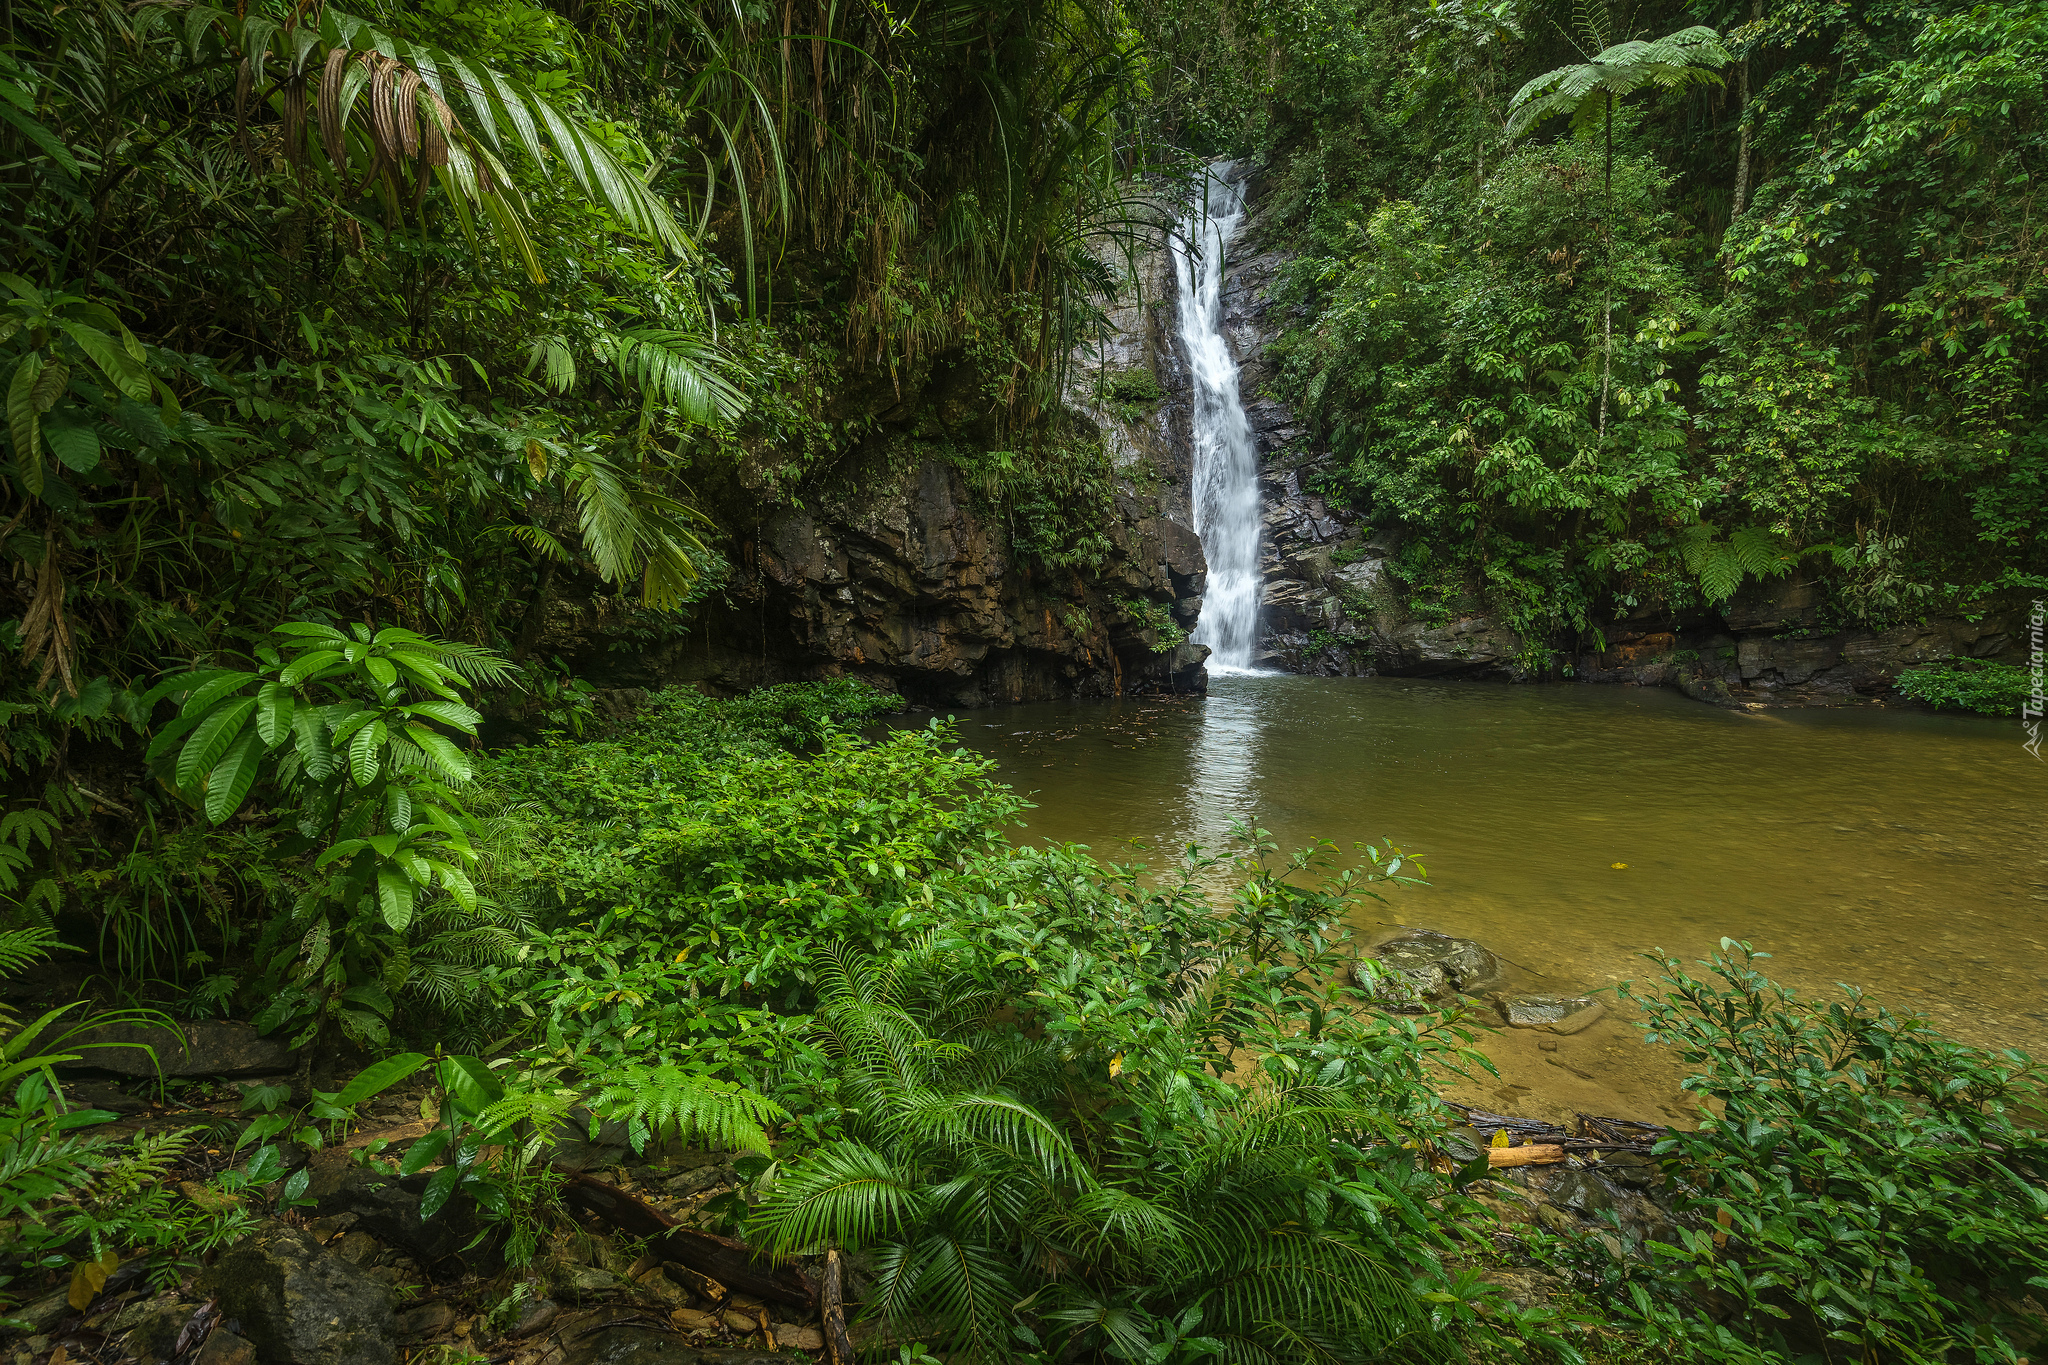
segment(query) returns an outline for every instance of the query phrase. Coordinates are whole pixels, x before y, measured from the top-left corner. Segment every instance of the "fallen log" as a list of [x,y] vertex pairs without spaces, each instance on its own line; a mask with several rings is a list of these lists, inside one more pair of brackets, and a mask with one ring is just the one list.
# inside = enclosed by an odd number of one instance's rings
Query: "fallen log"
[[623,1189],[578,1173],[563,1186],[563,1199],[573,1207],[627,1233],[646,1239],[646,1250],[710,1278],[727,1289],[801,1310],[808,1318],[819,1311],[817,1290],[794,1265],[776,1265],[758,1258],[745,1243],[678,1225],[673,1218]]
[[1490,1147],[1486,1149],[1489,1166],[1495,1168],[1560,1163],[1565,1160],[1565,1148],[1559,1145],[1543,1144],[1532,1144],[1516,1147]]
[[854,1365],[855,1356],[846,1321],[843,1294],[843,1264],[838,1250],[830,1249],[826,1254],[821,1295],[821,1323],[830,1365]]

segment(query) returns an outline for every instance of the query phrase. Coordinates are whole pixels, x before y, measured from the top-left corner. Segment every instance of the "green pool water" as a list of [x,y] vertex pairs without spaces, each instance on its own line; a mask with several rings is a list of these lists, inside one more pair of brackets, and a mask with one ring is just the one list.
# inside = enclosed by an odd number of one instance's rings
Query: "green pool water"
[[1805,990],[1848,980],[1893,1005],[1920,1010],[1970,1042],[2048,1052],[2048,768],[2023,752],[2018,722],[1866,709],[1731,713],[1661,690],[1235,675],[1214,679],[1208,698],[1047,703],[961,713],[961,739],[999,762],[1002,777],[1037,802],[1018,838],[1083,842],[1102,857],[1129,860],[1133,838],[1162,853],[1190,842],[1222,847],[1234,822],[1255,821],[1283,842],[1391,840],[1422,856],[1432,881],[1362,915],[1361,930],[1403,923],[1475,938],[1535,975],[1593,988],[1642,973],[1641,953],[1660,947],[1692,959],[1727,935],[1773,953],[1772,974]]

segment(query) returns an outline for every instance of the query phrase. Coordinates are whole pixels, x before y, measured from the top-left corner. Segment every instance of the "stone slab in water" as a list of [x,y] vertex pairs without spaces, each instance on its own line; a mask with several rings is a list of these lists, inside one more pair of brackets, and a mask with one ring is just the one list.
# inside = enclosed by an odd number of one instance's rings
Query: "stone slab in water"
[[1497,996],[1493,1000],[1509,1027],[1532,1029],[1542,1028],[1554,1033],[1567,1035],[1579,1032],[1604,1017],[1606,1010],[1600,1002],[1583,996],[1539,995]]
[[1499,981],[1503,974],[1499,960],[1478,943],[1431,931],[1412,931],[1367,950],[1367,954],[1386,968],[1385,976],[1373,977],[1362,964],[1355,981],[1388,1008],[1418,1009],[1460,994],[1473,994]]

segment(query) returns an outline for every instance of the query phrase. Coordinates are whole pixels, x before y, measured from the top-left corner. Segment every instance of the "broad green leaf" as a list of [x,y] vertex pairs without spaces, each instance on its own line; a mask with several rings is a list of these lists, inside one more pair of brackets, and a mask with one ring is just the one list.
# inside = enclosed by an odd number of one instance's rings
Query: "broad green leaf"
[[291,735],[295,710],[295,699],[291,690],[276,682],[265,682],[258,691],[257,731],[267,746],[275,747],[281,744]]
[[109,383],[124,395],[139,402],[146,400],[153,391],[146,368],[132,357],[110,336],[98,329],[60,317],[55,323],[92,361]]
[[454,1193],[460,1180],[461,1172],[458,1166],[452,1164],[439,1169],[430,1180],[420,1199],[419,1214],[423,1220],[432,1218],[438,1214]]
[[410,1077],[429,1062],[428,1055],[408,1052],[400,1054],[380,1061],[357,1075],[336,1097],[335,1103],[342,1108],[350,1107],[387,1089],[391,1086]]
[[187,695],[216,678],[232,675],[237,670],[205,669],[172,673],[161,680],[137,701],[137,711],[145,715],[160,701],[167,697]]
[[349,745],[349,759],[352,777],[357,786],[367,786],[376,779],[380,767],[378,754],[386,739],[386,727],[382,721],[374,721],[356,731]]
[[473,775],[473,768],[470,762],[452,742],[423,725],[414,724],[406,727],[406,734],[438,763],[450,778],[458,782],[467,782]]
[[176,785],[183,790],[192,790],[234,742],[241,729],[256,707],[256,698],[248,697],[226,703],[205,716],[196,727],[180,753],[175,772]]
[[367,841],[360,839],[350,839],[337,842],[322,852],[315,861],[315,869],[323,869],[335,861],[350,857],[368,847]]
[[198,718],[181,717],[175,718],[153,737],[144,754],[145,762],[152,763],[182,740],[199,722]]
[[40,417],[35,405],[34,388],[43,368],[43,358],[38,352],[29,352],[19,363],[10,382],[7,401],[7,417],[10,435],[14,445],[16,464],[24,487],[30,495],[40,495],[44,486]]
[[437,1078],[452,1100],[461,1110],[473,1117],[503,1097],[503,1088],[497,1077],[481,1059],[472,1056],[458,1055],[445,1058],[437,1069]]
[[241,743],[234,747],[213,767],[209,776],[205,801],[206,813],[212,824],[221,824],[237,811],[257,778],[265,749],[257,733],[247,731]]
[[386,790],[386,822],[389,828],[399,831],[408,830],[412,824],[412,803],[410,793],[401,785],[394,784]]
[[451,896],[466,913],[472,913],[477,909],[478,898],[471,880],[463,870],[451,864],[439,863],[437,867],[441,884],[448,890]]
[[88,473],[97,468],[101,457],[101,444],[98,436],[90,426],[78,423],[60,423],[53,421],[44,425],[43,436],[47,445],[65,467],[79,473]]
[[449,1130],[442,1128],[430,1132],[413,1143],[400,1162],[399,1171],[400,1176],[409,1176],[431,1165],[448,1145],[452,1135]]
[[274,627],[272,633],[300,637],[307,637],[344,643],[349,639],[345,634],[331,627],[310,622],[296,621],[283,623]]
[[240,671],[223,671],[211,677],[190,694],[181,709],[181,714],[188,717],[200,715],[223,698],[229,696],[257,678],[257,674]]
[[395,931],[402,931],[407,928],[412,918],[414,905],[414,884],[403,872],[387,868],[377,872],[377,891],[380,910],[387,925]]
[[324,781],[334,771],[334,760],[323,715],[319,709],[308,707],[295,708],[291,718],[291,726],[295,748],[308,776],[317,781]]
[[343,661],[343,654],[334,650],[319,650],[299,657],[283,670],[280,678],[288,686],[297,687]]
[[468,706],[455,702],[427,700],[412,703],[407,709],[413,714],[446,724],[473,735],[482,718],[481,714]]

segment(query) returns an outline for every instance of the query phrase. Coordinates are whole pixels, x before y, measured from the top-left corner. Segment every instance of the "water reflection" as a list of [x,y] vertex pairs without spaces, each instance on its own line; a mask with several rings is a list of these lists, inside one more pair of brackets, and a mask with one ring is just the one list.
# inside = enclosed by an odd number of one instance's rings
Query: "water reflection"
[[1262,719],[1265,711],[1255,690],[1233,686],[1211,695],[1199,709],[1199,727],[1192,748],[1191,771],[1187,786],[1187,809],[1192,823],[1175,843],[1198,843],[1206,849],[1221,852],[1232,845],[1234,827],[1253,824],[1261,818],[1260,803],[1263,784],[1260,771]]

